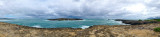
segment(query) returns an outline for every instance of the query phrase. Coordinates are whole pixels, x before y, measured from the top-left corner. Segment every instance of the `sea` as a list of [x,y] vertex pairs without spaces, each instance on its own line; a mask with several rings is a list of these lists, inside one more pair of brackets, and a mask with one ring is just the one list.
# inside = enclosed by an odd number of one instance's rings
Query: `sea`
[[58,21],[53,21],[42,19],[15,19],[13,20],[0,20],[0,22],[5,22],[13,24],[21,25],[26,26],[40,28],[82,28],[83,29],[91,27],[89,26],[98,25],[127,25],[125,24],[120,21],[111,20],[105,19],[90,19],[78,20],[74,20],[70,21],[72,20]]

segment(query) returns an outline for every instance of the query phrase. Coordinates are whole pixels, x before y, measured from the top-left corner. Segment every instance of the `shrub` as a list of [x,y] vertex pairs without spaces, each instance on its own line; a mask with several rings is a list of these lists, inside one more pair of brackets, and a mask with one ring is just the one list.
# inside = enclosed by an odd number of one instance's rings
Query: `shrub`
[[140,18],[138,21],[142,21]]
[[154,28],[155,33],[156,32],[160,32],[160,27],[156,27],[158,28]]

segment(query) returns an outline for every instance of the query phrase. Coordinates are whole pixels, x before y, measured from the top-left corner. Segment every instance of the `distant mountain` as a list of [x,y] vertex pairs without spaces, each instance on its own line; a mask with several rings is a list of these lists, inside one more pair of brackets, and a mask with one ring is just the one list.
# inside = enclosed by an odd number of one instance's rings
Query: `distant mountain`
[[160,17],[150,17],[152,18],[147,18],[150,19],[160,19]]

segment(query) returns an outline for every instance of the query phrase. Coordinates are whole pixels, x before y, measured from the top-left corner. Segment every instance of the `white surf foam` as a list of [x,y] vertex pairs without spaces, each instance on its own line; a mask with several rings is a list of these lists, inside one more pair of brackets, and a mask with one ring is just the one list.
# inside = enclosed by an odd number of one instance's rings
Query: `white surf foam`
[[39,25],[35,25],[31,27],[41,28],[41,26]]
[[1,21],[11,21],[9,20],[0,20]]
[[118,23],[122,25],[129,25],[131,24],[126,24],[121,21],[115,21]]
[[80,28],[85,29],[91,27],[89,26],[84,26],[84,25]]
[[48,20],[43,20],[46,21],[50,21]]

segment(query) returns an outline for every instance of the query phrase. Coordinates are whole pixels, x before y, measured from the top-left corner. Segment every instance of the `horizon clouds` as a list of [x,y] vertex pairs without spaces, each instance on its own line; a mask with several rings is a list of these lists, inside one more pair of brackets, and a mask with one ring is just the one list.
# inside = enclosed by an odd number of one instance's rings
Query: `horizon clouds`
[[78,18],[95,19],[144,19],[152,17],[156,17],[160,16],[160,0],[0,0],[0,17],[9,18]]

